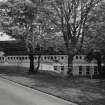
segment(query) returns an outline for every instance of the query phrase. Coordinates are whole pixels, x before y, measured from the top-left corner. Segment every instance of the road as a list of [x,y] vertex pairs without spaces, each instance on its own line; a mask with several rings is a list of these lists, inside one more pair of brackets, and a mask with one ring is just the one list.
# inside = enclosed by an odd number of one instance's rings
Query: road
[[0,77],[0,105],[77,105],[72,103],[68,101],[66,101],[61,99],[47,94],[39,91],[37,90],[32,89],[21,85],[8,80],[4,79]]

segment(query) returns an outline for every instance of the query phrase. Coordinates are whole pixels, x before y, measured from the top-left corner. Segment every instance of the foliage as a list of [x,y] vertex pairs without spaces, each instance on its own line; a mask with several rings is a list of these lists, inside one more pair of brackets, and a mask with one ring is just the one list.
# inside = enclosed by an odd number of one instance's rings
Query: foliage
[[102,51],[100,52],[105,52],[105,2],[102,2],[98,7],[98,8],[93,10],[91,15],[89,16],[88,23],[89,24],[86,34],[84,42],[84,48],[86,51],[87,52],[91,51],[92,49],[96,50],[95,49]]
[[97,5],[96,4],[100,2],[100,0],[61,0],[63,1],[59,0],[52,0],[54,1],[49,1],[49,6],[48,6],[46,11],[46,15],[50,23],[53,23],[54,28],[58,28],[60,32],[62,32],[63,37],[65,42],[66,48],[70,50],[69,55],[71,52],[71,54],[75,52],[76,48],[76,44],[77,46],[78,42],[82,42],[83,41],[85,25],[87,20],[88,16],[90,13],[92,9],[93,8]]
[[63,36],[64,42],[68,56],[68,69],[70,72],[71,74],[72,68],[72,64],[73,56],[81,50],[82,45],[84,38],[86,29],[86,25],[89,15],[90,14],[91,14],[92,9],[96,7],[101,0],[48,0],[47,5],[45,9],[45,15],[48,20],[49,24],[51,24],[53,30],[56,30],[57,32],[61,32],[61,36]]
[[44,28],[40,26],[43,26],[42,23],[43,22],[41,17],[40,10],[40,2],[37,2],[37,0],[34,4],[28,0],[17,0],[11,1],[13,0],[8,0],[7,2],[3,3],[0,7],[0,12],[1,22],[0,22],[2,26],[4,33],[5,33],[17,39],[21,39],[24,43],[25,42],[28,53],[29,51],[30,64],[30,68],[33,72],[34,68],[34,59],[33,55],[35,52],[36,47],[39,46],[40,46],[38,42],[41,37],[42,31],[43,33],[42,28]]

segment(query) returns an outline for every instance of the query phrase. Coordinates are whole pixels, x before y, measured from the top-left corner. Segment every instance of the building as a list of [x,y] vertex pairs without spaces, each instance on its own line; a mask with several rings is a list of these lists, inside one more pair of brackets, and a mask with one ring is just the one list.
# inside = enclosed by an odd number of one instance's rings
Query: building
[[[40,57],[41,61],[40,70],[46,70],[51,71],[62,74],[63,75],[67,75],[68,60],[68,56],[66,55],[43,55],[42,57],[41,55],[41,59]],[[85,55],[76,55],[75,57],[74,55],[73,64],[73,71],[72,71],[74,76],[89,76],[96,75],[98,74],[97,65],[96,61],[94,60],[90,62],[90,63],[85,60]],[[8,54],[8,56],[0,55],[0,66],[14,66],[29,67],[29,61],[30,63],[28,55],[13,55],[9,56]],[[38,56],[36,54],[34,57],[34,62],[36,66],[38,60]]]

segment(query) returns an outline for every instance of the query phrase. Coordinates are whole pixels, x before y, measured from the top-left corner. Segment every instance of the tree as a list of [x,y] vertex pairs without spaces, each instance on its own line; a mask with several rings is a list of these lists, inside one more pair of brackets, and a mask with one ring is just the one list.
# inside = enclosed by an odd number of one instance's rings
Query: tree
[[88,17],[91,13],[92,9],[96,7],[101,0],[48,0],[48,3],[45,4],[48,5],[44,7],[46,8],[45,11],[46,17],[48,20],[49,24],[51,24],[53,30],[56,30],[56,32],[61,32],[62,35],[64,40],[68,57],[68,70],[70,75],[72,75],[72,64],[73,56],[81,49],[85,34],[86,25],[88,18]]
[[100,52],[101,51],[96,50],[92,50],[86,55],[85,59],[89,62],[93,60],[94,58],[97,62],[99,75],[101,76],[102,74],[102,65],[101,67],[102,61],[102,56]]
[[[39,39],[41,36],[42,30],[41,32],[42,26],[41,28],[42,20],[40,12],[40,5],[41,3],[37,1],[33,4],[31,1],[27,0],[6,0],[8,1],[0,5],[0,16],[1,20],[0,22],[2,26],[3,30],[3,32],[10,36],[11,36],[17,39],[20,39],[25,42],[28,53],[29,51],[30,67],[29,72],[34,72],[34,57],[35,49],[37,46],[40,53],[41,51],[40,52],[40,47],[39,43],[37,43]],[[38,67],[39,69],[39,65],[40,55],[41,55],[39,52],[38,62],[38,66],[35,72],[37,72]]]
[[87,31],[87,35],[85,36],[84,45],[83,44],[85,52],[87,52],[87,54],[86,58],[89,62],[90,61],[94,59],[96,59],[98,67],[98,71],[101,78],[102,77],[104,76],[105,78],[105,73],[103,69],[102,65],[105,61],[105,3],[103,0],[102,4],[101,2],[97,9],[94,9],[92,12],[92,16],[91,14],[88,20],[88,24],[89,24]]
[[88,49],[88,51],[92,49],[97,49],[101,51],[104,51],[105,47],[104,48],[105,44],[105,33],[104,35],[105,31],[105,2],[104,2],[100,3],[100,4],[96,10],[95,8],[92,12],[92,15],[89,16],[87,29],[86,34],[84,41],[84,44],[83,44],[86,49]]

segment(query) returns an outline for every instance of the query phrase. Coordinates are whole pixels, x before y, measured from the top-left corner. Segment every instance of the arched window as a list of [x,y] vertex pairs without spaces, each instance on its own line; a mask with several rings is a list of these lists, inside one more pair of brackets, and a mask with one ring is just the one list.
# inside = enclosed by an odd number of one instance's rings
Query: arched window
[[35,55],[34,59],[37,60],[37,57]]
[[56,55],[55,57],[54,57],[56,61],[57,59]]
[[46,61],[46,56],[44,58]]
[[51,60],[53,60],[53,56],[51,56]]
[[78,59],[78,56],[76,56],[76,59]]
[[79,66],[79,75],[82,75],[82,66]]
[[61,56],[62,61],[64,58],[64,56]]
[[25,60],[27,60],[27,57],[25,57]]
[[82,59],[82,56],[79,56],[80,59]]
[[24,60],[24,57],[22,57],[22,60]]

